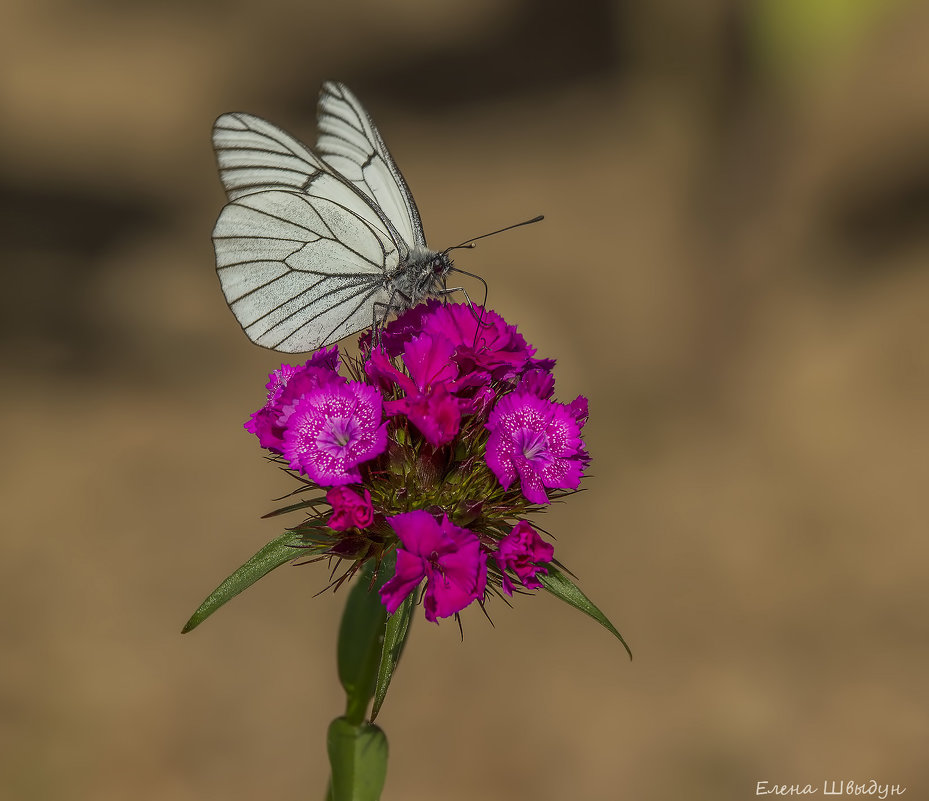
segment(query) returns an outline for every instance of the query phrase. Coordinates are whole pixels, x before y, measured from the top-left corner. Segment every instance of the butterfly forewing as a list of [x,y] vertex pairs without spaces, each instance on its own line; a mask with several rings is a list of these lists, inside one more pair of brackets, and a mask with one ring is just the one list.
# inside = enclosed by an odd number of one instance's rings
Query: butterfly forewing
[[321,173],[329,172],[329,168],[311,151],[294,138],[265,120],[243,113],[227,113],[217,118],[213,130],[213,143],[221,179],[230,201],[253,192],[277,189],[302,191],[313,178]]
[[290,135],[263,119],[244,113],[229,113],[218,118],[213,128],[213,143],[222,182],[230,200],[234,200],[246,194],[274,190],[297,191],[320,196],[330,197],[378,226],[388,235],[388,228],[366,197],[304,145]]
[[355,96],[342,83],[326,82],[321,91],[317,112],[319,133],[316,150],[327,164],[349,179],[378,206],[408,246],[426,247],[423,228],[417,207],[404,179],[372,120]]

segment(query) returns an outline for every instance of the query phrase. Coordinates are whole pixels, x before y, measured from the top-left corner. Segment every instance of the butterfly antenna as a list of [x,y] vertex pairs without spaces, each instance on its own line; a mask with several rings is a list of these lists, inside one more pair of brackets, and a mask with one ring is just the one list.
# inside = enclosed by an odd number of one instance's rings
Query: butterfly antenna
[[531,219],[505,227],[501,229],[466,240],[460,244],[448,248],[442,253],[446,254],[455,249],[474,247],[473,243],[481,239],[485,238],[510,230],[527,225],[539,222],[544,219],[544,215],[540,215]]

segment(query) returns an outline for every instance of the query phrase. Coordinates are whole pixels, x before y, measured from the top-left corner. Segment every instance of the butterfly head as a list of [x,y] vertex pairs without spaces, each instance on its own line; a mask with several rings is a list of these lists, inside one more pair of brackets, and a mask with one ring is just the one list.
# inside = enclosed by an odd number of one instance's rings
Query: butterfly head
[[445,288],[446,277],[452,268],[452,260],[445,252],[430,252],[424,254],[422,259],[415,262],[415,269],[412,276],[412,283],[410,297],[414,305],[426,298],[442,292]]

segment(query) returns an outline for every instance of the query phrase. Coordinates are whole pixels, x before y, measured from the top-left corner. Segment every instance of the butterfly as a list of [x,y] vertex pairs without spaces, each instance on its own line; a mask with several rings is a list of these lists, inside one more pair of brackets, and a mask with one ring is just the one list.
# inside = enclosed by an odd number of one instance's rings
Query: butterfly
[[453,267],[447,251],[437,252],[427,247],[422,222],[411,192],[369,114],[345,85],[330,81],[322,85],[317,110],[318,139],[313,150],[262,118],[243,113],[223,113],[214,124],[213,141],[220,177],[229,200],[212,230],[217,272],[226,301],[249,338],[260,346],[288,353],[307,352],[332,343],[386,319],[388,314],[411,308],[424,299],[464,290],[447,288],[446,277]]

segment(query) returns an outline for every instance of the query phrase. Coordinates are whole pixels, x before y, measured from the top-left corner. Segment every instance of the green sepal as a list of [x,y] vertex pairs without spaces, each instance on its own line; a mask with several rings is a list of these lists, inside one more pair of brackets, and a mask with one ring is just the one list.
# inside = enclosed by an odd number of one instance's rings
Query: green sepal
[[408,635],[415,605],[416,591],[413,591],[402,603],[395,613],[387,618],[383,643],[378,670],[371,720],[376,719],[385,697],[394,672],[398,663]]
[[377,565],[372,558],[364,564],[348,596],[339,629],[337,655],[339,679],[346,693],[346,718],[350,723],[360,724],[364,719],[368,704],[373,696],[381,654],[387,616],[379,591],[384,582],[393,575],[395,557],[393,551]]
[[306,553],[306,540],[298,533],[288,531],[270,542],[262,548],[244,564],[222,582],[204,601],[184,626],[181,633],[186,633],[192,630],[227,602],[272,570]]
[[537,574],[536,578],[540,581],[546,590],[558,598],[588,615],[601,624],[620,641],[632,660],[632,652],[622,636],[609,620],[586,596],[581,590],[560,571],[552,565],[547,565],[548,574]]
[[378,801],[386,779],[388,752],[387,738],[380,728],[370,723],[352,724],[342,716],[332,721],[327,732],[327,748],[331,769],[330,783],[326,801]]

